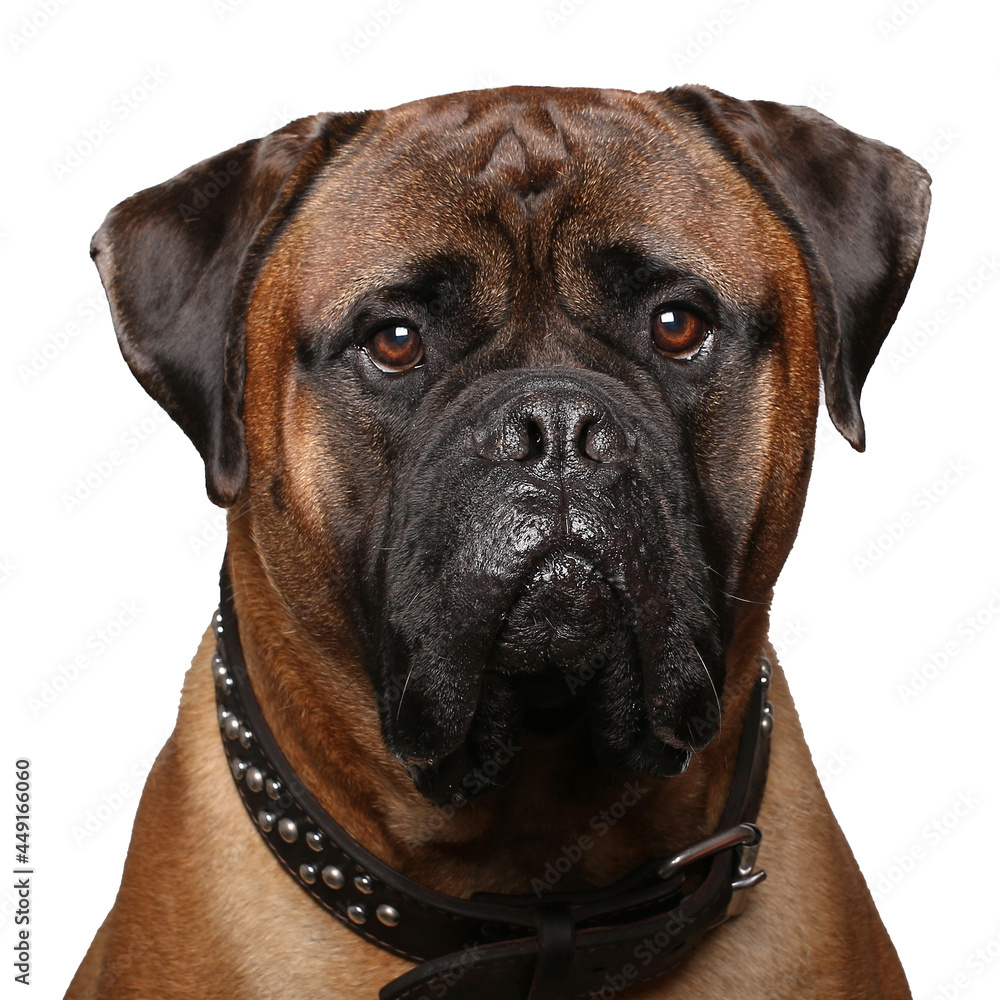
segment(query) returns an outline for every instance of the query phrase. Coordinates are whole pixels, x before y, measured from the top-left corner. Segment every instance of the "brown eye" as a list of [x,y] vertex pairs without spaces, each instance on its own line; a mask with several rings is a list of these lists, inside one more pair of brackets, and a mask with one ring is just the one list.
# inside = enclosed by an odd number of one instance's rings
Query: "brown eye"
[[688,310],[672,306],[663,307],[654,314],[651,325],[651,334],[653,343],[657,350],[671,358],[679,360],[686,360],[695,356],[711,333],[706,321]]
[[424,355],[422,340],[418,331],[415,327],[394,323],[380,329],[365,343],[364,349],[375,365],[383,371],[396,373],[407,371],[417,366],[422,362]]

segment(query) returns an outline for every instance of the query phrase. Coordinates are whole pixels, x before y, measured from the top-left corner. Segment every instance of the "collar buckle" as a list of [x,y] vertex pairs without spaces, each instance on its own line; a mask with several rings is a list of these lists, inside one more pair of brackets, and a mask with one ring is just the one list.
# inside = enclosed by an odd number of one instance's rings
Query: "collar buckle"
[[680,851],[663,862],[658,871],[659,878],[667,880],[692,864],[723,851],[737,847],[741,848],[740,864],[751,849],[752,853],[746,875],[752,869],[762,838],[762,832],[754,823],[744,822],[733,827],[719,831]]
[[756,839],[741,845],[737,858],[736,876],[731,884],[733,894],[725,915],[725,919],[736,916],[742,912],[745,906],[747,897],[746,891],[762,882],[767,877],[764,870],[753,871],[762,840],[762,832],[752,824],[744,824],[753,827],[757,834]]
[[668,858],[658,869],[658,876],[665,880],[674,877],[689,866],[723,851],[736,849],[736,863],[731,887],[733,894],[722,919],[726,920],[741,913],[745,906],[747,889],[753,888],[766,878],[765,870],[753,871],[763,838],[762,830],[753,823],[745,822],[718,832]]

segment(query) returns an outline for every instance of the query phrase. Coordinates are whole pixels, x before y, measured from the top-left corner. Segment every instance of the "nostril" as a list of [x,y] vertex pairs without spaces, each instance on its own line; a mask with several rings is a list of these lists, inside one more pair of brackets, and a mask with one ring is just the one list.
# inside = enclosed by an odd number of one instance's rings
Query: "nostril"
[[533,462],[544,455],[546,435],[539,421],[533,415],[513,415],[485,437],[476,439],[476,450],[483,457],[495,462]]
[[527,440],[526,454],[522,457],[526,460],[538,459],[544,452],[545,440],[545,436],[542,429],[536,419],[528,417],[524,428]]
[[618,461],[624,456],[625,444],[619,428],[595,416],[582,419],[578,424],[576,446],[579,454],[599,463],[608,463]]

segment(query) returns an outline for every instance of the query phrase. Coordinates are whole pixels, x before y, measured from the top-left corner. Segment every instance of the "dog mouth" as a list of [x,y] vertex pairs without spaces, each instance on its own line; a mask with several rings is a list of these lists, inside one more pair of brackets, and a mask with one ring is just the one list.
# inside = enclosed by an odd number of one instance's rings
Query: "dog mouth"
[[507,611],[487,670],[511,680],[515,698],[521,709],[521,724],[527,733],[543,736],[559,736],[582,721],[588,714],[586,688],[605,658],[602,650],[621,649],[631,644],[621,599],[601,571],[585,557],[571,552],[556,552],[541,559]]
[[571,682],[574,675],[550,668],[526,678],[519,684],[517,693],[523,706],[523,727],[526,732],[538,736],[549,737],[562,735],[585,719],[588,713],[587,700],[583,689],[584,685],[575,688]]
[[[569,674],[595,645],[622,631],[624,624],[624,615],[620,600],[606,577],[586,558],[571,552],[555,552],[541,559],[515,597],[502,622],[490,668],[511,677],[549,672]],[[540,684],[537,694],[544,698],[549,685]]]
[[[696,647],[685,652],[694,662],[695,684],[678,685],[676,676],[663,681],[664,660],[676,659],[676,651],[652,653],[658,664],[650,663],[649,621],[626,590],[583,553],[556,549],[539,558],[509,602],[482,671],[468,726],[445,752],[409,757],[399,751],[420,793],[437,804],[475,798],[509,782],[526,741],[577,738],[589,749],[588,757],[605,769],[665,778],[684,772],[693,752],[709,741],[717,729],[718,700],[715,685]],[[405,692],[395,718],[425,726],[431,710],[441,712],[448,702],[408,712]],[[665,669],[677,675],[676,664],[668,663]],[[403,725],[393,732],[402,736]]]

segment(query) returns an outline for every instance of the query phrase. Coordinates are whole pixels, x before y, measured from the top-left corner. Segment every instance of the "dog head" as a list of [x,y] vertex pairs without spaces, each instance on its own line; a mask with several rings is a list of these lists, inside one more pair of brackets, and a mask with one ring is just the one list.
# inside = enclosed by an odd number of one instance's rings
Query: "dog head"
[[605,767],[664,776],[677,773],[718,731],[725,656],[742,602],[765,602],[795,535],[811,464],[820,370],[831,419],[856,449],[864,448],[859,392],[916,268],[929,201],[927,174],[899,151],[848,132],[810,109],[731,99],[700,87],[645,94],[577,89],[511,88],[445,96],[379,112],[315,116],[230,150],[124,202],[112,211],[92,243],[124,355],[138,379],[180,424],[204,457],[211,499],[245,512],[269,577],[298,624],[323,645],[333,608],[349,619],[378,699],[385,741],[427,796],[445,798],[460,776],[519,730],[586,726],[595,759]]

